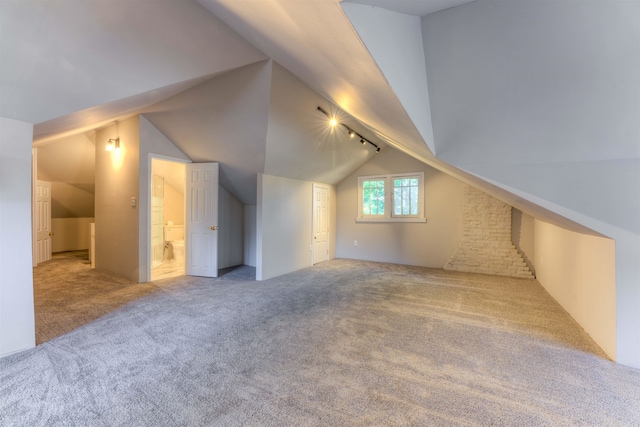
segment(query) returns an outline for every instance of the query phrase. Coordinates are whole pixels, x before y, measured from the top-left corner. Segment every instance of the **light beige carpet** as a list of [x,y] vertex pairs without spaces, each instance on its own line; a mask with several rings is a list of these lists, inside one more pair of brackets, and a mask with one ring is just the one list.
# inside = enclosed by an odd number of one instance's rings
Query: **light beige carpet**
[[0,425],[167,426],[231,426],[510,425],[640,425],[640,371],[611,363],[581,329],[535,281],[347,260],[335,260],[260,283],[250,279],[255,270],[245,267],[217,279],[187,278],[158,281],[156,290],[81,327],[26,352],[0,360]]

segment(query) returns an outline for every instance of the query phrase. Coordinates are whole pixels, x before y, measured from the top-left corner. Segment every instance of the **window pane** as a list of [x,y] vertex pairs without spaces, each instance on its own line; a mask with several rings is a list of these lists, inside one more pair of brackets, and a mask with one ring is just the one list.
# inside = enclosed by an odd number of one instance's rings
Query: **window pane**
[[411,204],[409,188],[405,187],[403,187],[402,192],[402,215],[409,215],[410,211],[410,204]]
[[419,213],[419,190],[420,186],[419,182],[419,178],[413,177],[408,177],[404,178],[394,178],[393,181],[394,188],[393,195],[393,216],[417,216]]
[[411,197],[410,195],[411,201],[411,215],[418,215],[418,199],[419,201],[418,192],[418,187],[416,186],[412,186],[411,189]]
[[384,215],[384,200],[385,196],[384,189],[385,180],[374,179],[376,180],[370,180],[362,181],[362,190],[363,194],[362,207],[362,214],[366,216],[380,216]]

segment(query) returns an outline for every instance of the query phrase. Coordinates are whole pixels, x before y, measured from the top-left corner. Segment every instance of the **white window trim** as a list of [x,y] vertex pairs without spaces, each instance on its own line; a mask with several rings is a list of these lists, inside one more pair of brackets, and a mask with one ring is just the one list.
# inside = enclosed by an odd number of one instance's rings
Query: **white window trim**
[[[358,177],[358,213],[356,219],[356,223],[388,223],[399,222],[409,223],[426,222],[424,203],[424,172],[416,172],[412,173],[405,173],[382,175],[375,175]],[[417,216],[393,216],[393,179],[398,178],[403,178],[405,177],[418,177],[419,181],[419,188],[418,192],[419,204],[419,211]],[[363,213],[363,182],[370,180],[385,180],[385,214],[376,216],[365,216]]]

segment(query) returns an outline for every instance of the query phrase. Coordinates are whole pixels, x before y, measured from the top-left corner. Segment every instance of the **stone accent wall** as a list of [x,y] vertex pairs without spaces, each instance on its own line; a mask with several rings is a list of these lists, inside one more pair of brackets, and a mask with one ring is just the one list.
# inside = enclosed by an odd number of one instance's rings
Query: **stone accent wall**
[[511,206],[504,203],[473,187],[467,186],[464,192],[465,201],[463,211],[463,235],[460,245],[444,267],[447,270],[482,273],[522,278],[534,278],[532,273],[511,240]]

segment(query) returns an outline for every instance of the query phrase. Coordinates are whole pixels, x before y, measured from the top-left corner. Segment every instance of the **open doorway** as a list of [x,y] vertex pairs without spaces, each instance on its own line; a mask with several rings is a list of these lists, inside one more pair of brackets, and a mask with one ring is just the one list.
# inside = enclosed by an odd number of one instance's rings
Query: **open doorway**
[[34,266],[51,259],[53,254],[84,250],[88,261],[91,238],[91,224],[95,218],[95,143],[91,131],[67,136],[40,144],[33,147],[33,193],[32,198],[33,220],[33,238]]
[[150,281],[185,275],[185,165],[184,161],[153,157],[151,157],[151,174],[150,179],[151,187],[149,204],[150,208],[149,235],[150,253]]

